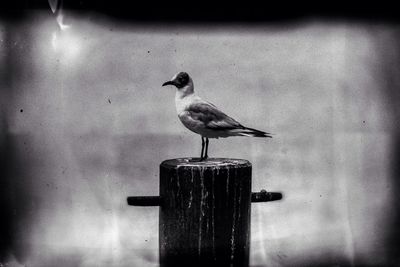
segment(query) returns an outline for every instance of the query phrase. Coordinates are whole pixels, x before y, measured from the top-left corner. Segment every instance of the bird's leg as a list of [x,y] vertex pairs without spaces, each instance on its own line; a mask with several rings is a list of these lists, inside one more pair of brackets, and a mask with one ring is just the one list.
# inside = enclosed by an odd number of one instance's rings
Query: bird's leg
[[207,159],[208,157],[208,152],[209,138],[206,137],[205,152],[204,159]]
[[201,154],[200,160],[203,160],[203,156],[205,144],[204,138],[202,137],[201,136],[202,141],[202,145]]

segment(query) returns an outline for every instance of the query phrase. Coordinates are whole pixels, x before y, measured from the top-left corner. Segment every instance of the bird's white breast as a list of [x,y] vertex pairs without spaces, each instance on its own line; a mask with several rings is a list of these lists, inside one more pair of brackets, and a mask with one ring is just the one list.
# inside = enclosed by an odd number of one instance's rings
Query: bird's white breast
[[191,94],[183,96],[178,91],[175,98],[176,110],[179,118],[183,125],[190,130],[196,133],[201,134],[202,130],[204,127],[203,123],[201,121],[197,121],[192,119],[189,110],[190,105],[198,101],[199,101],[200,98],[194,94]]
[[198,100],[199,97],[194,94],[187,95],[182,97],[180,93],[179,95],[179,91],[178,91],[175,98],[175,102],[177,114],[179,115],[188,109],[189,106],[197,100]]

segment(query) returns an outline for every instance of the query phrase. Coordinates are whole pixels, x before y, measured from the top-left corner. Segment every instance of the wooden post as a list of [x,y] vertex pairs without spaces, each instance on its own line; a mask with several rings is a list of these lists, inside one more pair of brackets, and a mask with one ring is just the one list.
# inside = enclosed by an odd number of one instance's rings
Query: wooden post
[[251,163],[245,160],[221,159],[213,159],[202,162],[192,162],[188,159],[165,160],[160,166],[160,195],[163,201],[160,211],[159,229],[160,233],[160,262],[162,267],[179,266],[248,266],[249,258],[251,188]]
[[252,167],[249,161],[238,159],[209,159],[205,161],[196,161],[189,158],[182,158],[163,161],[160,166],[160,196],[136,197],[128,197],[128,204],[136,206],[160,206],[159,221],[159,239],[160,267],[201,266],[212,266],[247,267],[249,263],[250,223],[251,202],[263,202],[277,200],[282,198],[281,193],[270,193],[263,190],[258,193],[251,193],[251,175]]

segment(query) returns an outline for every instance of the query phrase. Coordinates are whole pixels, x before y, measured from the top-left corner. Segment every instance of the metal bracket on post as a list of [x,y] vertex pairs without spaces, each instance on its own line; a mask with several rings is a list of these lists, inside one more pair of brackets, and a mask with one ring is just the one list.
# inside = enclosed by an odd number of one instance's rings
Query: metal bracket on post
[[251,197],[251,201],[252,203],[259,202],[266,202],[280,200],[283,198],[282,193],[278,192],[268,192],[264,189],[259,192],[252,192]]
[[[159,196],[132,196],[127,198],[128,205],[133,206],[145,206],[143,207],[152,206],[161,206],[162,202],[162,198]],[[259,192],[252,192],[251,195],[251,201],[252,203],[261,202],[268,202],[272,201],[281,200],[282,198],[282,193],[278,192],[268,192],[264,189]]]
[[132,196],[127,198],[128,205],[133,206],[160,206],[161,204],[161,197],[159,196]]

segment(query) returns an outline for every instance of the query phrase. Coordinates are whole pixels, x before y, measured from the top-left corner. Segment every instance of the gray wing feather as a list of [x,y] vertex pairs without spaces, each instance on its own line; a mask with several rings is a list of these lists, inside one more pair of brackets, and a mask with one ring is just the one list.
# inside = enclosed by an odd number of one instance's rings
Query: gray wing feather
[[207,128],[215,130],[221,130],[240,129],[245,128],[241,124],[221,111],[216,108],[213,104],[205,102],[200,102],[198,103],[194,103],[189,106],[187,110],[190,114],[193,119],[201,121]]

